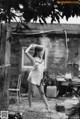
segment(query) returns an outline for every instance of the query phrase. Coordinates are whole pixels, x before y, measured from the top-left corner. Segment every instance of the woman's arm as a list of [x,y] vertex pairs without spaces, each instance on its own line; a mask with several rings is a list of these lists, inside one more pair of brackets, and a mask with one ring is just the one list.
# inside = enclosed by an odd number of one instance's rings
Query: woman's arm
[[34,63],[35,61],[32,55],[31,56],[29,52],[30,50],[33,46],[34,45],[30,45],[25,51],[25,52],[27,56],[31,61],[34,65]]
[[42,45],[35,44],[36,46],[43,49],[44,48],[46,47]]
[[48,59],[47,48],[45,48],[45,57],[44,68],[46,71],[47,67],[47,61]]
[[42,45],[36,45],[37,47],[42,48],[43,55],[45,53],[44,66],[44,70],[48,69],[47,68],[47,59],[48,53],[47,55],[48,52],[46,47]]

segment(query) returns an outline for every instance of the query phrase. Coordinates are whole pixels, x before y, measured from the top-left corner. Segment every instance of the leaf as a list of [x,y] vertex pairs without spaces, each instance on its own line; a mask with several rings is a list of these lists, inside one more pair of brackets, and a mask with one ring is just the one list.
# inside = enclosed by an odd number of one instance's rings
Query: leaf
[[46,18],[42,17],[41,18],[45,24],[47,24],[45,19]]
[[52,25],[53,21],[56,21],[54,17],[52,17],[51,22]]
[[[64,17],[65,16],[67,20],[72,16],[73,18],[76,14],[76,16],[80,16],[80,5],[78,4],[65,4],[67,5],[63,4],[64,5],[60,4],[58,4],[57,5],[56,0],[2,0],[0,4],[0,8],[1,13],[0,16],[0,20],[4,20],[9,19],[7,20],[15,18],[14,14],[13,16],[11,13],[10,9],[12,8],[16,11],[15,14],[15,16],[17,12],[18,10],[21,14],[22,12],[22,20],[23,18],[26,23],[27,23],[31,21],[33,19],[35,21],[40,18],[40,22],[42,25],[42,22],[46,24],[46,19],[47,17],[51,17],[52,18],[51,23],[55,20],[57,20],[59,23],[59,19]],[[18,6],[21,4],[23,5],[23,8],[22,9]],[[51,16],[51,13],[53,13],[54,17]],[[4,10],[1,11],[1,9],[2,9]]]
[[40,18],[39,20],[40,24],[43,25],[43,24]]

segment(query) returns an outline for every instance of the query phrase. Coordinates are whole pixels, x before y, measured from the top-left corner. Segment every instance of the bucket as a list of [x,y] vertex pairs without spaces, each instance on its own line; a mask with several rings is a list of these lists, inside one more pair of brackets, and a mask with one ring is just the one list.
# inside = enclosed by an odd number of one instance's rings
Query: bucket
[[55,86],[47,86],[46,96],[49,97],[57,97],[58,93],[57,91],[57,87]]
[[65,100],[64,102],[65,112],[66,115],[71,115],[75,113],[75,110],[78,104],[79,104],[79,100],[75,97],[74,98]]

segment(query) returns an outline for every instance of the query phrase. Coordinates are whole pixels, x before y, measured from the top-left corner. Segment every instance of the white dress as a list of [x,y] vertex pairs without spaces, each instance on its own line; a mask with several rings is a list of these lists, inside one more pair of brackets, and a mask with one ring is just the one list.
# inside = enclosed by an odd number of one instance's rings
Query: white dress
[[[29,74],[28,81],[30,80],[31,83],[35,85],[40,85],[41,81],[42,77],[43,79],[44,66],[44,61],[40,61],[42,60],[36,58],[35,61],[35,63],[32,70]],[[35,64],[37,67],[37,69],[34,68]]]

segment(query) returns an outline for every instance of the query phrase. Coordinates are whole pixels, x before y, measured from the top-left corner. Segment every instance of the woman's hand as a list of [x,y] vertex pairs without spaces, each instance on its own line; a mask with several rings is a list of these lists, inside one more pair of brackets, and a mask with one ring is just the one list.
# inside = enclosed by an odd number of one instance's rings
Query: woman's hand
[[36,45],[36,46],[43,49],[44,48],[45,50],[45,46],[37,44]]
[[36,46],[36,44],[31,44],[25,51],[25,52],[29,52],[31,48],[35,48]]
[[30,46],[33,48],[34,48],[38,45],[36,44],[31,44]]
[[31,48],[35,48],[36,46],[43,49],[44,48],[45,50],[45,46],[38,44],[31,44],[30,46]]
[[40,48],[45,49],[45,46],[37,44],[31,44],[26,50],[27,53],[31,48],[35,48],[36,46]]

